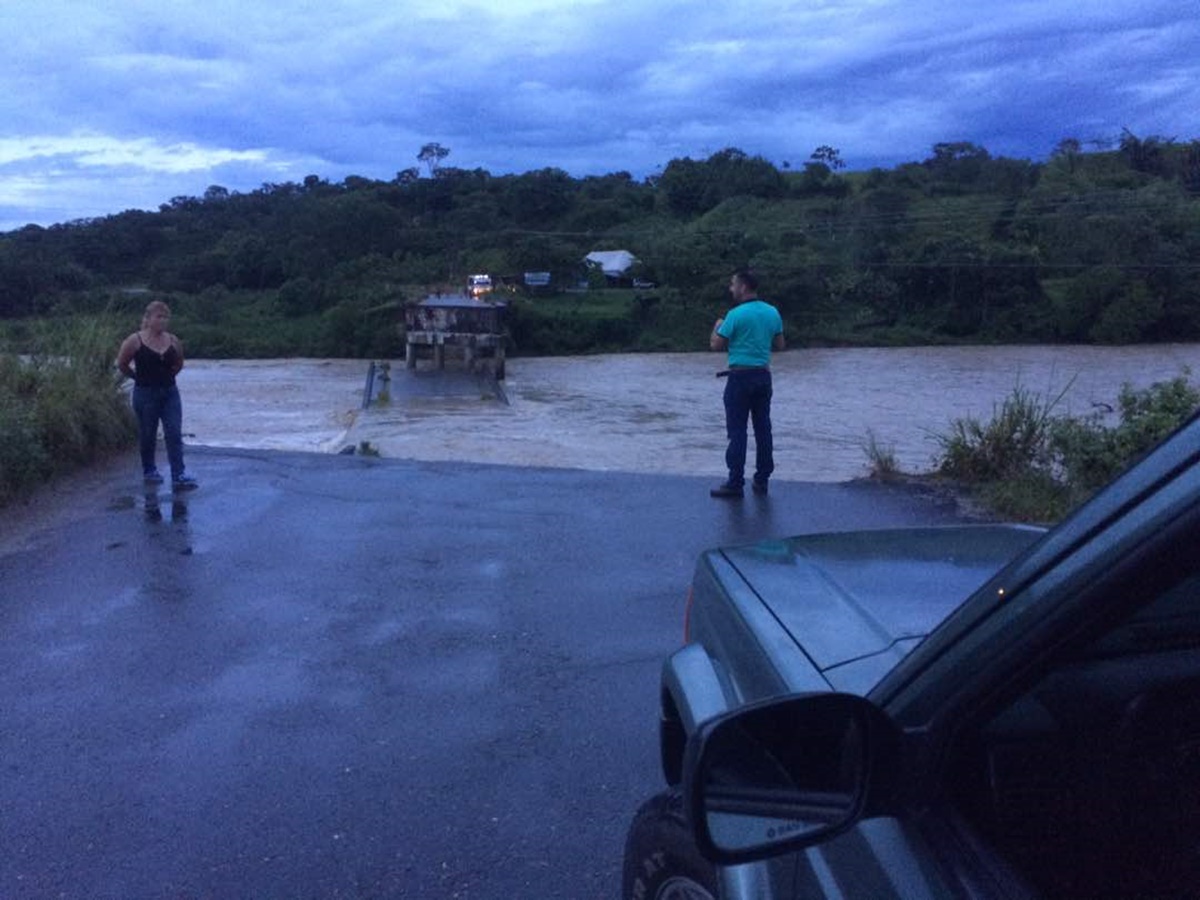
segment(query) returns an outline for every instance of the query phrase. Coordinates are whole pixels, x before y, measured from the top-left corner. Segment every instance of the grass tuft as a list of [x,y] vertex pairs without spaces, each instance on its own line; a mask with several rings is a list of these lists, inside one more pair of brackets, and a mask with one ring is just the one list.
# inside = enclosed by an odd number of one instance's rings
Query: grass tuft
[[894,445],[882,445],[872,429],[868,429],[863,449],[867,458],[868,476],[873,479],[884,481],[893,480],[901,474],[895,455]]
[[1112,425],[1102,412],[1080,418],[1053,414],[1066,389],[1055,397],[1039,396],[1019,386],[995,409],[991,420],[984,423],[970,417],[953,420],[949,432],[934,436],[941,450],[936,459],[937,471],[968,486],[978,499],[995,513],[1006,518],[1047,523],[1057,521],[1186,421],[1200,405],[1200,390],[1189,384],[1189,369],[1176,378],[1138,391],[1124,384],[1118,400],[1119,421]]
[[82,467],[116,451],[126,449],[136,442],[136,423],[124,391],[120,388],[113,362],[120,335],[95,321],[77,320],[71,325],[47,328],[33,339],[33,351],[26,355],[0,354],[0,446],[0,506],[25,495],[48,479]]

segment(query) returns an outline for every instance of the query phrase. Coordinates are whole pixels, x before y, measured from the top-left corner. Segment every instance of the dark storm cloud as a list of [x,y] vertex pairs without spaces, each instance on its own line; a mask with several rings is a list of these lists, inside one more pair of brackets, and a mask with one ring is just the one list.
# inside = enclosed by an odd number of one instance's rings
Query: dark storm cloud
[[5,9],[5,30],[11,37],[0,66],[0,228],[106,214],[130,207],[154,208],[176,194],[200,195],[210,183],[241,191],[314,174],[336,181],[350,174],[386,179],[414,165],[420,145],[433,140],[452,150],[445,164],[502,174],[557,166],[577,176],[627,170],[640,179],[680,156],[702,157],[728,147],[798,166],[821,144],[837,146],[851,167],[889,166],[926,157],[937,141],[972,141],[998,155],[1043,159],[1063,137],[1114,142],[1123,130],[1189,140],[1200,136],[1200,24],[1185,4],[1147,0],[1130,4],[1052,0],[998,4],[972,0],[694,3],[566,2],[559,0],[418,3],[366,0],[320,5],[298,0],[249,4],[218,0],[202,5],[176,0],[46,0]]

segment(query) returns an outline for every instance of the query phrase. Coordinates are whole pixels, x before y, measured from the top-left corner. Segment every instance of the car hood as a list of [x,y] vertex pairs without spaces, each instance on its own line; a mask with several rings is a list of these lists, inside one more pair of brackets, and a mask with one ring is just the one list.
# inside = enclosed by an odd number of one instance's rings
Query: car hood
[[1044,533],[1044,529],[1013,525],[977,525],[810,535],[722,550],[724,554],[801,649],[835,689],[864,694],[915,645],[999,569]]

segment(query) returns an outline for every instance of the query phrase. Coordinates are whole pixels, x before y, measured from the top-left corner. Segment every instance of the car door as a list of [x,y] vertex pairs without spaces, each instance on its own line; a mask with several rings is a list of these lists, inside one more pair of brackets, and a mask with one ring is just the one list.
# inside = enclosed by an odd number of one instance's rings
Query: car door
[[869,694],[902,730],[904,766],[896,817],[866,820],[841,837],[794,855],[796,896],[997,897],[1194,896],[1200,881],[1200,548],[1200,430],[1195,419],[1142,465],[1132,470],[986,585]]

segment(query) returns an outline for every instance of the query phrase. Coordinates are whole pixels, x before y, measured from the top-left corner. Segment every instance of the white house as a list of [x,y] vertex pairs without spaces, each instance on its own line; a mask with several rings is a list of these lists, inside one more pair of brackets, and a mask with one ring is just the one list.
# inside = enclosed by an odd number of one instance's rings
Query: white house
[[598,266],[606,277],[616,279],[622,277],[629,268],[639,260],[627,250],[615,250],[613,251],[594,251],[586,255],[584,264]]

